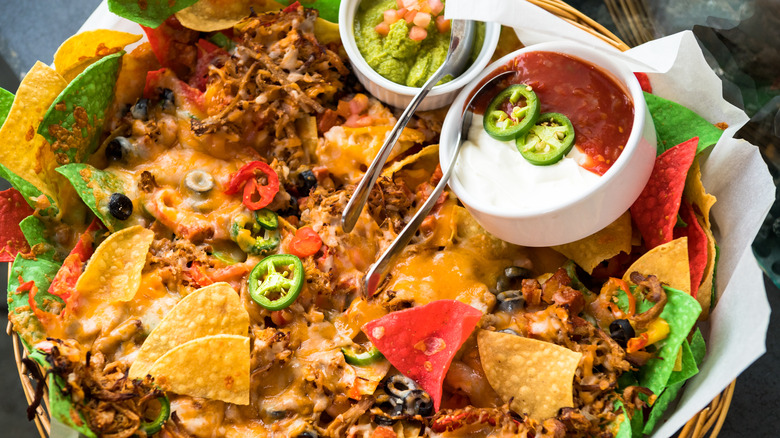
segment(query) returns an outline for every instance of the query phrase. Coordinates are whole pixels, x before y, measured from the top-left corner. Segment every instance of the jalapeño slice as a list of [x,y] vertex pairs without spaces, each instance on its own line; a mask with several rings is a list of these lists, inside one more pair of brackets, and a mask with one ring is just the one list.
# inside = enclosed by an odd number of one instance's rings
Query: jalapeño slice
[[493,98],[486,109],[483,121],[483,127],[490,136],[501,141],[512,140],[522,136],[533,127],[540,113],[540,105],[537,96],[527,84],[515,84],[506,88]]
[[372,345],[371,348],[365,351],[359,352],[354,347],[343,347],[341,349],[347,363],[351,365],[362,366],[369,365],[385,357],[376,347]]
[[291,305],[296,299],[302,289],[304,277],[304,270],[301,260],[296,256],[289,254],[275,254],[267,257],[257,264],[250,273],[248,281],[248,288],[251,298],[261,306],[271,311],[281,310]]
[[540,115],[533,127],[524,135],[517,138],[516,145],[519,151],[526,160],[535,165],[550,165],[557,162],[570,151],[574,144],[575,136],[574,129],[570,121],[565,115],[558,113],[545,113]]

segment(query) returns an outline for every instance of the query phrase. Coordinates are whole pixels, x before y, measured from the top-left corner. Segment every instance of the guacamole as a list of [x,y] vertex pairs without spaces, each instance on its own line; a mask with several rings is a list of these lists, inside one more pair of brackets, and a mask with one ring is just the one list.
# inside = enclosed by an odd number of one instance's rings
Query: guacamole
[[[427,35],[423,41],[414,41],[408,37],[412,25],[404,20],[397,21],[391,25],[387,36],[380,35],[374,28],[384,20],[384,11],[396,7],[396,0],[363,0],[357,11],[354,27],[356,41],[359,51],[371,68],[384,77],[394,82],[412,87],[421,87],[425,82],[444,62],[449,47],[450,31],[443,33],[438,31],[433,19],[427,27]],[[446,82],[452,78],[448,77],[441,81]]]

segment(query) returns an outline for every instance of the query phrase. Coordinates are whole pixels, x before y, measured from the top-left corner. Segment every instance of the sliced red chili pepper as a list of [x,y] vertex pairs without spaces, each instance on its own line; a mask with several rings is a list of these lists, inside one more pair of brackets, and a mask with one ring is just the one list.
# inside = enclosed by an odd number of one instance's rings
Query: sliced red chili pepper
[[289,244],[289,252],[301,258],[310,256],[315,254],[319,251],[323,244],[322,240],[318,234],[310,227],[302,227],[296,231],[295,235]]
[[[225,194],[234,194],[239,192],[243,187],[243,202],[245,206],[251,210],[258,210],[263,208],[270,204],[276,194],[279,190],[279,181],[278,176],[274,170],[266,163],[259,161],[253,161],[241,167],[236,173],[232,174],[226,190]],[[267,183],[264,185],[259,185],[256,173],[258,171],[266,175]]]

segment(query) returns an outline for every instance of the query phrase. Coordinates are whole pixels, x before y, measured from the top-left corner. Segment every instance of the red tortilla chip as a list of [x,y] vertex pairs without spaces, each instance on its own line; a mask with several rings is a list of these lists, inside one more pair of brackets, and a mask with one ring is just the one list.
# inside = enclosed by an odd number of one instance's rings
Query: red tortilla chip
[[11,188],[0,193],[0,262],[12,262],[19,252],[27,253],[31,250],[20,228],[19,223],[25,218],[33,213],[33,209],[26,202],[20,192],[15,189]]
[[638,81],[642,90],[648,93],[652,93],[652,88],[649,77],[646,73],[639,72],[635,72],[634,74]]
[[400,372],[417,382],[433,399],[435,411],[439,410],[442,394],[442,383],[453,358],[456,353],[473,331],[482,316],[482,312],[464,303],[453,300],[438,300],[422,306],[395,312],[365,324],[362,329],[377,348]]
[[676,223],[688,170],[692,163],[696,153],[699,137],[695,137],[668,150],[656,158],[655,165],[647,184],[630,209],[632,218],[643,238],[645,245],[648,250],[672,240],[674,227]]
[[698,220],[691,205],[687,200],[683,199],[680,208],[679,213],[682,219],[687,225],[686,227],[676,227],[674,230],[674,239],[684,236],[688,238],[688,256],[690,268],[691,286],[691,295],[695,298],[705,270],[708,260],[708,242],[707,237]]

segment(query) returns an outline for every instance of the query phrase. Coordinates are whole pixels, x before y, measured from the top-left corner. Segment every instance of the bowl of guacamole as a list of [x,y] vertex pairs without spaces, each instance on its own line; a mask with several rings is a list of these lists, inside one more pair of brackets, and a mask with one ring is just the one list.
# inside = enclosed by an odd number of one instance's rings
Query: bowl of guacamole
[[[441,65],[446,58],[450,37],[450,21],[444,19],[445,0],[343,0],[340,6],[339,29],[343,44],[357,77],[370,93],[384,102],[397,107],[405,107],[426,81]],[[469,68],[456,78],[446,77],[433,89],[420,105],[419,110],[427,110],[445,106],[451,102],[458,90],[479,74],[489,61],[497,44],[501,26],[495,23],[477,23],[477,39]]]

